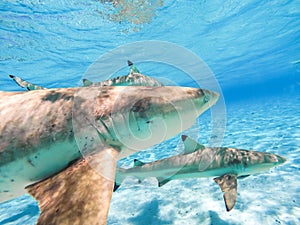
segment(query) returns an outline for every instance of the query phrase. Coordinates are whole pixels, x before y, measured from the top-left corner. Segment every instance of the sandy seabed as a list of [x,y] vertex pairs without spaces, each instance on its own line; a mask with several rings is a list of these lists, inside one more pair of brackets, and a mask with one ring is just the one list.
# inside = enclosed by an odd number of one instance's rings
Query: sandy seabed
[[[300,224],[300,96],[285,96],[257,100],[256,102],[241,102],[227,105],[227,124],[223,142],[223,146],[274,153],[285,157],[288,161],[283,165],[266,172],[238,180],[238,195],[236,205],[232,211],[226,212],[221,190],[219,188],[212,178],[203,178],[172,181],[159,188],[155,179],[150,178],[139,184],[135,178],[127,178],[122,185],[113,195],[107,225],[157,225],[170,224],[179,225],[186,224],[190,225],[205,224],[213,225],[238,224],[244,224],[248,225],[259,224]],[[0,204],[0,224],[25,224],[30,225],[35,224],[39,213],[37,204],[31,197],[24,195],[19,198]],[[154,147],[152,152],[146,151],[123,161],[124,165],[130,166],[134,157],[146,162],[176,154],[180,152],[180,135],[160,145]],[[201,135],[198,140],[206,144],[210,134],[204,131],[208,130],[210,117],[208,112],[199,119]],[[190,136],[190,132],[198,132],[198,129],[191,129],[184,133]]]

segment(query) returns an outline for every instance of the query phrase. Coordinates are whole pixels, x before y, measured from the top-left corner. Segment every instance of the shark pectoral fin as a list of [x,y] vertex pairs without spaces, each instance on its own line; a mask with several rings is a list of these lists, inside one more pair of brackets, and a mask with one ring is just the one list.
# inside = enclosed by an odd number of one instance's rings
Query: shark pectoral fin
[[142,166],[146,163],[144,163],[137,159],[134,159],[134,167]]
[[41,225],[48,224],[69,224],[80,225],[82,224],[105,225],[107,217],[114,185],[114,180],[116,168],[116,160],[118,152],[110,147],[76,162],[57,174],[35,184],[31,185],[26,188],[29,193],[38,201],[41,213],[37,223]]
[[172,179],[168,178],[159,177],[157,178],[158,182],[158,186],[161,187],[170,181]]
[[220,177],[214,178],[214,180],[220,187],[222,191],[223,193],[224,191],[224,195],[223,195],[227,211],[230,211],[234,206],[236,202],[237,192],[237,175],[233,174],[226,174]]
[[206,147],[202,145],[198,143],[198,142],[191,138],[185,135],[182,135],[181,137],[184,144],[184,154],[187,154],[192,153],[200,149],[204,149]]

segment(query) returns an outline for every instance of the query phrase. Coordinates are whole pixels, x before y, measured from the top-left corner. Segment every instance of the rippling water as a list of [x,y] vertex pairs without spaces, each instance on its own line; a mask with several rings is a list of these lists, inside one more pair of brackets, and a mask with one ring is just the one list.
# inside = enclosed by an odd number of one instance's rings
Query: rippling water
[[[225,1],[196,1],[164,1],[160,0],[146,1],[123,1],[115,6],[108,1],[69,1],[65,0],[53,1],[4,1],[0,2],[0,36],[1,40],[0,65],[0,73],[4,76],[11,73],[28,78],[32,78],[40,83],[50,87],[71,86],[77,85],[89,65],[105,52],[123,44],[144,40],[158,40],[169,41],[188,48],[205,61],[214,73],[224,91],[232,91],[236,86],[245,87],[267,83],[269,89],[276,90],[283,84],[296,86],[295,79],[299,82],[299,52],[300,24],[299,19],[300,9],[298,1]],[[7,90],[14,90],[18,89],[4,77],[0,80],[2,89]],[[163,73],[168,78],[172,78],[173,74]],[[151,74],[151,67],[144,72]],[[186,83],[181,81],[182,86]]]

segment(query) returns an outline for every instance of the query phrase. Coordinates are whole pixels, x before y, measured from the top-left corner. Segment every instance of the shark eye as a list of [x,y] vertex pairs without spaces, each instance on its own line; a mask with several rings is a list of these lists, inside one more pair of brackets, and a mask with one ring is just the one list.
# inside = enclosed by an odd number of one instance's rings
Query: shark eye
[[209,98],[205,95],[203,99],[203,102],[206,103],[209,101]]

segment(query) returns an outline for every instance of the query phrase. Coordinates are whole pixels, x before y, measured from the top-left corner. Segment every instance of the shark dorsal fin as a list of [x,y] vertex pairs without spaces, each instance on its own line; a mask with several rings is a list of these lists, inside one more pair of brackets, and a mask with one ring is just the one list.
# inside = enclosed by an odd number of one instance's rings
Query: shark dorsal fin
[[136,73],[140,74],[140,72],[134,64],[129,60],[127,61],[129,68],[130,66],[130,73],[128,74],[132,74]]
[[93,85],[93,82],[89,80],[84,78],[82,81],[84,87],[90,86]]
[[204,149],[206,147],[202,145],[198,143],[198,142],[191,138],[185,135],[181,135],[183,136],[181,137],[184,144],[184,154],[187,154],[192,153],[198,150]]
[[137,159],[134,159],[134,167],[136,167],[145,165],[146,164]]
[[233,174],[226,174],[220,177],[214,178],[214,180],[220,187],[222,191],[223,193],[224,191],[224,195],[223,195],[227,211],[230,211],[234,206],[236,202],[237,192],[237,175]]

